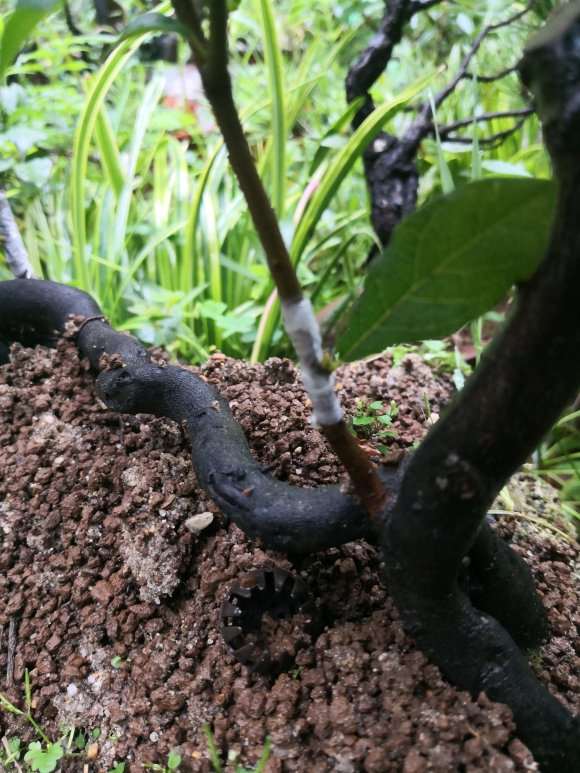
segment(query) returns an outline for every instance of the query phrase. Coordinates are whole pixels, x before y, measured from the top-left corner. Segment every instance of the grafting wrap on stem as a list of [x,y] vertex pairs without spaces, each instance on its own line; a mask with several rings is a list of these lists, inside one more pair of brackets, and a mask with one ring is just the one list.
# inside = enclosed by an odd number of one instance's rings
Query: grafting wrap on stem
[[335,381],[334,374],[323,366],[322,361],[323,356],[320,329],[309,300],[304,298],[297,302],[282,301],[282,313],[286,330],[292,342],[299,360],[304,384],[312,404],[313,420],[322,427],[340,422],[343,417],[343,412],[335,391]]
[[[374,464],[347,427],[342,418],[342,410],[334,390],[334,380],[331,372],[323,364],[321,337],[318,324],[309,301],[305,299],[272,206],[258,173],[235,105],[227,64],[227,24],[228,10],[226,0],[214,0],[209,9],[209,31],[206,39],[199,41],[201,27],[194,6],[184,0],[172,0],[178,18],[190,31],[192,38],[205,45],[207,55],[197,61],[205,93],[210,103],[227,148],[231,165],[244,195],[255,227],[263,247],[269,270],[280,297],[285,325],[298,356],[305,386],[313,407],[314,419],[323,429],[325,436],[347,470],[357,494],[370,516],[377,516],[384,507],[386,496],[385,487]],[[195,58],[199,45],[192,47]]]
[[0,191],[0,248],[3,248],[8,266],[13,274],[16,278],[32,278],[34,274],[30,261],[11,208],[8,199],[3,191]]

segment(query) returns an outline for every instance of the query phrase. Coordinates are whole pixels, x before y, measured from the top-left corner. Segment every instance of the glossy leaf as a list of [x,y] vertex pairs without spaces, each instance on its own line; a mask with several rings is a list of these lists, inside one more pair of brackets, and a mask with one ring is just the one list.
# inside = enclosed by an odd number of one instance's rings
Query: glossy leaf
[[555,186],[548,181],[504,178],[477,181],[430,203],[406,219],[396,230],[392,242],[368,274],[363,293],[349,314],[348,324],[338,342],[337,349],[342,358],[349,361],[375,353],[394,344],[447,336],[498,303],[513,284],[529,279],[545,252],[555,199]]
[[153,32],[163,34],[176,34],[182,37],[186,40],[189,38],[189,31],[185,26],[176,20],[158,12],[148,12],[135,18],[128,23],[119,35],[119,41],[144,35],[146,33]]

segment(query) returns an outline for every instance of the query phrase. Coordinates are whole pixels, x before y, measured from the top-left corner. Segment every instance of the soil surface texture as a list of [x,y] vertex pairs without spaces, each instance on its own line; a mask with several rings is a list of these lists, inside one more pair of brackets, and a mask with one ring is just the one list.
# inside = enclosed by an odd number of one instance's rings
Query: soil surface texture
[[[256,764],[268,737],[272,748],[266,771],[367,772],[398,771],[537,771],[528,749],[516,738],[509,709],[480,696],[476,699],[449,686],[403,631],[381,576],[380,557],[374,548],[361,542],[313,555],[296,564],[247,540],[220,512],[196,484],[183,431],[173,422],[145,416],[120,416],[105,409],[95,396],[93,380],[70,341],[62,340],[57,350],[12,348],[12,362],[0,368],[0,691],[22,708],[25,670],[31,674],[34,718],[50,737],[59,737],[62,727],[101,732],[88,755],[62,761],[61,771],[109,771],[114,760],[126,762],[125,771],[142,771],[145,763],[164,763],[171,748],[182,754],[182,771],[212,771],[204,729],[209,724],[226,771]],[[320,435],[310,425],[308,404],[292,363],[277,359],[254,367],[216,355],[198,372],[219,386],[247,434],[255,455],[273,475],[303,487],[341,480],[340,466]],[[580,709],[578,549],[529,519],[552,518],[559,508],[552,489],[519,475],[497,510],[514,510],[497,526],[531,564],[550,616],[553,638],[531,658],[541,680],[574,711]],[[337,379],[343,399],[360,416],[392,415],[358,427],[371,443],[393,459],[416,442],[437,418],[453,390],[449,378],[434,374],[416,355],[409,355],[394,368],[387,357],[339,369]],[[220,609],[230,589],[255,569],[267,567],[292,571],[303,580],[316,608],[314,626],[305,624],[303,612],[281,622],[268,615],[257,639],[291,660],[288,669],[276,675],[253,673],[237,661],[220,634]],[[35,737],[26,721],[0,710],[0,733],[30,741]]]

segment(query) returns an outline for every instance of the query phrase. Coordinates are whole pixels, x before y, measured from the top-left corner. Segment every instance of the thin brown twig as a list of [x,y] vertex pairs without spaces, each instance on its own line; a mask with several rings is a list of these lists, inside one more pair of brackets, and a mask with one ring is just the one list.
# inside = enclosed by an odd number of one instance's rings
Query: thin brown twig
[[462,62],[457,73],[451,80],[434,98],[435,107],[439,107],[455,89],[460,81],[464,78],[473,59],[487,36],[491,33],[515,23],[530,11],[534,2],[530,2],[524,9],[501,21],[493,24],[486,25],[477,36]]
[[[200,69],[205,92],[210,102],[229,154],[229,159],[245,198],[265,253],[267,263],[277,288],[281,300],[298,301],[302,298],[302,291],[279,227],[278,221],[257,171],[233,98],[230,78],[227,66],[227,41],[226,37],[227,5],[224,0],[216,0],[212,5],[210,19],[210,41],[207,61]],[[175,0],[175,8],[181,21],[187,25],[187,18],[180,16],[181,0]]]
[[[302,289],[281,233],[278,221],[258,173],[234,102],[228,64],[227,24],[228,12],[226,0],[214,0],[210,7],[209,22],[209,39],[207,43],[207,57],[198,64],[205,93],[210,103],[228,151],[230,162],[246,200],[255,227],[263,247],[267,263],[283,306],[298,304],[303,298]],[[357,493],[370,516],[376,516],[383,511],[387,494],[375,465],[349,431],[343,418],[321,428],[347,470]],[[184,12],[185,0],[172,0],[178,19],[191,30],[191,8]]]
[[202,26],[194,6],[192,0],[172,0],[172,4],[179,19],[189,31],[189,41],[195,56],[198,67],[201,67],[205,60],[207,43]]
[[513,65],[497,72],[492,75],[481,75],[468,71],[464,73],[463,78],[473,80],[482,83],[491,83],[508,76],[508,75],[517,73],[517,65]]
[[214,0],[210,5],[210,38],[211,42],[209,54],[208,69],[214,70],[218,73],[225,71],[227,72],[228,54],[227,27],[228,13],[227,0]]
[[[513,126],[506,130],[484,137],[477,138],[480,145],[484,145],[489,148],[496,148],[521,128],[526,120],[526,116],[517,121]],[[471,144],[474,142],[474,138],[470,137],[465,137],[454,135],[448,135],[444,138],[446,142],[458,144]]]
[[17,621],[16,617],[11,617],[9,625],[7,657],[6,674],[6,683],[7,687],[13,686],[14,680],[14,665],[17,642]]
[[438,127],[439,134],[442,138],[462,128],[471,126],[475,123],[489,122],[498,119],[512,118],[525,119],[536,112],[533,107],[527,107],[518,109],[503,111],[484,113],[469,118],[463,119]]

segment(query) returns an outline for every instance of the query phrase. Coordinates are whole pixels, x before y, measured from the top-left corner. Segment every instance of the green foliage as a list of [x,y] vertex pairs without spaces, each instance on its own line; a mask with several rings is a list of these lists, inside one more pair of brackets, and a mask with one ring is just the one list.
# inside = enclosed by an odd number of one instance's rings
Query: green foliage
[[580,536],[580,410],[572,409],[567,412],[556,424],[536,454],[538,473],[555,485],[560,491],[560,496],[564,513],[574,525]]
[[279,218],[283,218],[285,203],[286,171],[286,158],[287,116],[282,56],[276,30],[274,11],[271,0],[255,0],[254,4],[258,15],[261,21],[265,52],[265,62],[267,67],[269,91],[271,95],[272,113],[272,145],[270,178],[273,206]]
[[[203,360],[215,345],[231,355],[259,358],[288,351],[279,327],[279,311],[260,247],[215,128],[201,130],[196,113],[163,104],[156,90],[168,69],[163,64],[143,65],[135,59],[140,43],[159,29],[175,30],[176,21],[165,16],[168,3],[137,19],[141,6],[129,1],[126,13],[131,20],[114,49],[110,34],[69,35],[61,16],[54,15],[40,29],[36,50],[21,54],[11,71],[21,79],[0,91],[0,175],[11,196],[36,273],[74,284],[96,295],[112,324],[129,329],[148,343],[162,344],[188,360]],[[323,1],[313,6],[301,0],[246,0],[230,17],[231,40],[244,40],[244,51],[231,46],[231,66],[236,98],[258,167],[281,217],[282,230],[297,263],[300,281],[321,309],[340,298],[355,298],[361,279],[360,267],[373,240],[360,158],[364,136],[351,137],[350,122],[356,106],[344,105],[344,74],[355,53],[365,45],[383,10],[383,3]],[[435,93],[483,22],[490,19],[478,4],[460,2],[458,25],[438,7],[417,16],[413,36],[421,36],[421,50],[404,38],[388,71],[372,90],[379,112],[372,118],[396,132],[409,120],[399,108],[389,112],[411,83],[431,81]],[[441,154],[457,189],[472,176],[474,155],[484,177],[499,167],[546,177],[548,170],[534,121],[494,151],[426,141],[418,159],[422,176],[421,200],[433,199],[441,191]],[[501,84],[477,87],[468,82],[437,113],[440,124],[484,110],[506,109],[522,103],[515,76]],[[510,63],[510,52],[522,46],[523,30],[502,32],[502,45],[492,37],[478,55],[477,70],[488,73]],[[512,9],[503,0],[494,5],[493,19]],[[512,122],[495,120],[488,130],[504,130]],[[69,165],[72,124],[78,125]],[[434,22],[450,31],[444,42]],[[435,69],[442,60],[449,64],[447,74]],[[98,68],[99,54],[99,47],[109,55]]]
[[[188,39],[188,31],[186,27],[176,20],[158,12],[149,12],[141,15],[131,20],[120,34],[119,41],[140,38],[147,33],[152,32],[160,34],[169,34],[173,33]],[[167,8],[168,4],[164,3],[161,7]]]
[[60,743],[49,743],[44,746],[39,742],[32,742],[29,746],[27,751],[24,757],[24,761],[28,763],[32,771],[38,771],[38,773],[52,773],[56,768],[60,759],[65,755]]
[[[369,115],[337,153],[325,172],[295,230],[290,249],[290,256],[295,266],[299,263],[312,236],[325,211],[348,173],[367,147],[382,129],[387,120],[391,118],[423,90],[432,76],[427,76],[405,90],[395,98],[378,107]],[[280,315],[280,305],[276,295],[272,295],[272,302],[265,308],[252,354],[253,361],[263,359],[266,355]]]
[[[223,773],[224,770],[211,728],[207,723],[203,727],[203,732],[206,738],[209,757],[214,773]],[[271,744],[268,738],[266,739],[261,756],[254,768],[246,768],[238,764],[233,767],[234,773],[264,773],[271,751]],[[228,756],[228,763],[235,764],[237,755],[231,752]]]
[[355,433],[362,437],[370,438],[371,436],[378,439],[397,438],[397,433],[391,429],[387,429],[392,424],[393,420],[398,414],[398,405],[392,400],[386,408],[382,401],[373,401],[368,404],[363,400],[357,399],[355,405],[356,412],[351,421],[352,427]]
[[15,9],[6,22],[0,42],[0,83],[4,78],[6,73],[22,46],[29,37],[38,23],[57,8],[61,4],[61,0],[18,0]]
[[156,763],[150,764],[148,763],[144,764],[144,768],[162,773],[171,773],[180,769],[182,758],[176,750],[171,750],[168,755],[167,760],[165,765],[161,765]]
[[349,316],[348,330],[339,339],[337,348],[343,359],[352,360],[380,351],[389,345],[449,335],[468,321],[477,317],[500,301],[514,283],[526,280],[536,268],[545,251],[555,200],[555,187],[546,181],[518,179],[490,179],[475,182],[453,193],[429,203],[405,220],[397,230],[390,245],[369,273],[363,293]]

